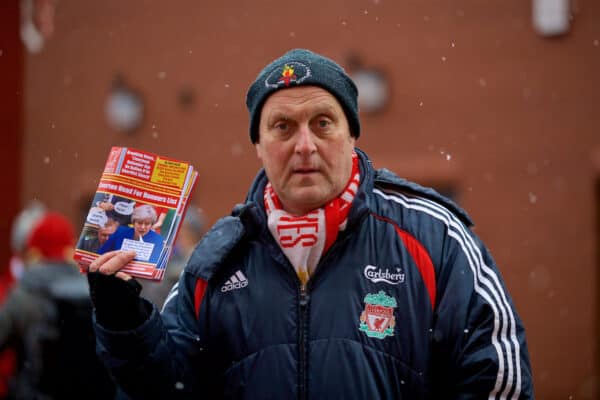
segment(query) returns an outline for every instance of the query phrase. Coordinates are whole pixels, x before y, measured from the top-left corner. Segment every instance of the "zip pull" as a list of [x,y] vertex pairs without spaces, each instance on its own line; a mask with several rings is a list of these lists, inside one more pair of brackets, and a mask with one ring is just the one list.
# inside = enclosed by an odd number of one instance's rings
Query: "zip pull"
[[310,296],[309,295],[307,292],[306,285],[304,284],[303,283],[300,287],[300,300],[299,300],[301,308],[302,307],[306,307],[309,301]]

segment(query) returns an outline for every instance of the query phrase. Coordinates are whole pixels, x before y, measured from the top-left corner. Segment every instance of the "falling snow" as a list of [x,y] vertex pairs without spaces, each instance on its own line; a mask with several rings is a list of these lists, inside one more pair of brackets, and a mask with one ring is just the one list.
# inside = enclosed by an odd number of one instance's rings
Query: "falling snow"
[[444,156],[447,161],[450,161],[452,157],[449,153],[447,153],[443,150],[441,150],[440,153],[440,155]]
[[225,83],[224,87],[226,88],[230,88],[230,84],[229,83]]
[[[600,40],[596,39],[593,41],[593,45],[597,47],[600,46]],[[1,49],[0,51],[0,56],[1,54]]]
[[485,79],[484,78],[480,78],[479,81],[479,85],[482,87],[486,87],[487,85],[487,83]]
[[158,76],[159,80],[160,78],[161,80],[166,78],[166,72],[162,71],[160,71],[157,76]]
[[529,201],[531,204],[535,204],[537,201],[537,195],[532,192],[530,192],[528,193]]
[[444,56],[441,57],[442,62],[445,62],[447,58]]
[[50,158],[49,156],[45,156],[43,160],[44,164],[49,164],[50,162]]
[[529,284],[532,288],[537,290],[542,291],[549,289],[550,285],[551,277],[551,272],[546,266],[542,265],[536,265],[529,273]]

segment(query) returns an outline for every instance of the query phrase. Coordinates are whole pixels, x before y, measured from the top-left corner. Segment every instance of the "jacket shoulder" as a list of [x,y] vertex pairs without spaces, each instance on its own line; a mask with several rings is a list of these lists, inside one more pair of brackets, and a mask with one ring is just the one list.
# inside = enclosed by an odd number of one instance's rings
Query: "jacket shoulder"
[[239,217],[235,216],[227,216],[217,221],[205,235],[195,248],[185,268],[185,270],[195,276],[207,281],[212,277],[226,259],[230,253],[244,237],[246,231],[244,225]]
[[402,194],[424,198],[439,204],[448,210],[457,217],[467,226],[472,226],[473,223],[467,212],[450,199],[442,195],[433,189],[418,184],[399,177],[388,169],[383,168],[375,171],[374,184],[374,189],[387,192]]

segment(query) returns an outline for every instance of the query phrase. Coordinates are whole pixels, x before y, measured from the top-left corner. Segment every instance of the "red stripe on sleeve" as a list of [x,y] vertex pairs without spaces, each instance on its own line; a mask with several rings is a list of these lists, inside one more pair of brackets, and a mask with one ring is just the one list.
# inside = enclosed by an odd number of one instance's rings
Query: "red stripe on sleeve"
[[396,231],[403,241],[405,246],[411,255],[417,266],[423,279],[429,295],[432,307],[432,310],[435,306],[436,296],[436,284],[435,271],[430,257],[427,251],[424,247],[415,237],[395,226]]
[[207,287],[207,283],[206,281],[201,279],[197,279],[196,282],[194,293],[194,304],[196,316],[196,318],[199,318],[200,308]]
[[414,261],[420,273],[430,298],[432,309],[435,307],[436,295],[436,283],[435,270],[431,259],[426,249],[416,238],[406,231],[402,230],[395,222],[387,218],[375,214],[371,214],[376,218],[391,224],[403,242]]

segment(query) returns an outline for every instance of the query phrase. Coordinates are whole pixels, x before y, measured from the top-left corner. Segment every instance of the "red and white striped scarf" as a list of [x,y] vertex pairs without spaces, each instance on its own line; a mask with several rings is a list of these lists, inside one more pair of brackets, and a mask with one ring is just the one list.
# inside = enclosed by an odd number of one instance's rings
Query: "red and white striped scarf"
[[339,231],[346,229],[347,219],[351,204],[356,195],[360,180],[357,154],[352,152],[352,170],[350,178],[345,188],[340,195],[325,206],[314,210],[303,216],[293,216],[282,209],[281,203],[270,182],[265,186],[264,197],[265,208],[268,218],[268,228],[286,256],[295,269],[303,285],[308,281],[323,254],[328,250],[335,241]]

